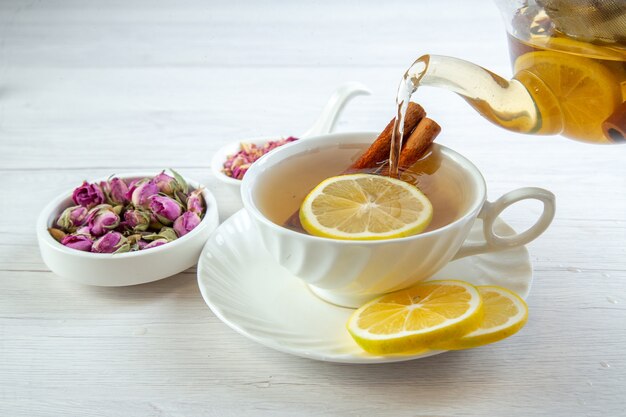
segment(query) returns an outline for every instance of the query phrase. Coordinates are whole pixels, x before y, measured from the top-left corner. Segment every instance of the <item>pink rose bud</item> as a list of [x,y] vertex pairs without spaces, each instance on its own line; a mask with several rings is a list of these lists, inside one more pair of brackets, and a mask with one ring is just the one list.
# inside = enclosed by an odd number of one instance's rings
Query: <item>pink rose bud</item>
[[146,231],[151,223],[151,218],[150,213],[145,212],[140,210],[127,210],[124,214],[124,218],[126,226],[130,228],[134,231]]
[[201,188],[196,190],[192,191],[188,197],[187,202],[187,211],[196,213],[197,215],[201,215],[204,211],[204,201],[202,196],[202,192]]
[[[134,189],[136,187],[137,183],[144,180],[145,179],[133,179],[132,181],[131,179],[128,185],[129,191],[132,192],[131,188],[132,189]],[[129,199],[130,199],[130,195],[127,194],[126,198]]]
[[180,216],[182,212],[182,207],[177,201],[167,196],[156,195],[151,197],[150,202],[150,208],[152,212],[162,224],[170,224]]
[[88,208],[88,209],[105,202],[105,197],[103,192],[99,186],[95,184],[90,184],[84,181],[82,185],[78,187],[73,191],[72,198],[75,204]]
[[115,177],[109,180],[101,182],[100,186],[104,193],[109,203],[114,206],[119,205],[123,205],[128,204],[129,200],[127,196],[129,189],[125,182],[118,178]]
[[118,253],[127,252],[130,250],[130,246],[125,237],[121,233],[113,231],[110,231],[96,240],[93,244],[91,251],[97,253]]
[[173,177],[167,174],[163,171],[153,179],[153,180],[159,188],[159,191],[170,196],[175,196],[177,192],[187,193],[187,183],[180,174],[172,169],[170,169],[174,175]]
[[174,174],[174,178],[163,171],[154,178],[153,180],[159,188],[160,192],[166,194],[170,196],[175,196],[175,193],[178,192],[186,193],[188,187],[186,183],[182,177],[178,173],[173,170],[170,171]]
[[127,194],[128,199],[130,200],[136,208],[147,208],[150,202],[150,198],[154,195],[158,194],[159,190],[156,184],[151,180],[146,178],[136,182],[131,183],[131,185]]
[[100,236],[106,233],[106,232],[119,226],[120,220],[119,216],[115,213],[110,205],[103,204],[92,209],[89,214],[88,219],[88,225],[93,236]]
[[160,192],[165,194],[172,195],[176,189],[176,180],[172,177],[168,175],[163,171],[155,177],[153,180],[159,189]]
[[89,227],[90,226],[81,226],[83,227],[79,227],[74,234],[79,235],[83,235],[91,237],[91,231]]
[[93,242],[90,237],[83,235],[67,235],[62,239],[61,243],[65,246],[74,249],[82,251],[87,251],[87,252],[91,251]]
[[169,242],[165,239],[157,239],[143,246],[141,249],[148,249],[163,245]]
[[57,221],[57,225],[66,231],[76,228],[83,225],[85,223],[88,212],[88,208],[79,205],[65,209]]
[[200,217],[194,212],[188,211],[175,220],[173,227],[179,238],[185,235],[195,228],[201,221]]

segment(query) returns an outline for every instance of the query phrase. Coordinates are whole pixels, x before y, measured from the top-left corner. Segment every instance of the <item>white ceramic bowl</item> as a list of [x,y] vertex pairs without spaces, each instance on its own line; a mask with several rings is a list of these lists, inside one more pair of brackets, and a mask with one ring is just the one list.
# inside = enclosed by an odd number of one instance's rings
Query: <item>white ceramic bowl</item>
[[[37,235],[42,258],[51,271],[60,276],[82,284],[101,286],[124,286],[140,284],[154,281],[168,277],[188,269],[197,263],[202,248],[211,232],[217,228],[219,222],[217,203],[212,193],[204,187],[203,195],[207,208],[205,215],[199,225],[186,235],[167,244],[146,250],[116,254],[105,254],[85,252],[63,246],[50,235],[47,229],[52,226],[59,215],[65,208],[73,205],[71,198],[73,189],[62,194],[49,203],[40,213],[37,223]],[[153,177],[156,173],[132,173],[116,176],[125,180],[138,178]],[[198,182],[185,178],[189,186],[194,189],[201,187]],[[97,181],[107,180],[104,178]]]

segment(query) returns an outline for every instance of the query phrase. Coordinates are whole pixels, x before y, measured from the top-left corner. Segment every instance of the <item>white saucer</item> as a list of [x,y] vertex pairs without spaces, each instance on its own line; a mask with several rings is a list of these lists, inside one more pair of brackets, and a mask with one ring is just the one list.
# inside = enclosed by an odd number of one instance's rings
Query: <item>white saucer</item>
[[[378,363],[403,361],[421,358],[437,354],[443,351],[431,351],[415,355],[375,356],[364,352],[352,339],[344,327],[353,310],[329,304],[316,297],[302,281],[277,264],[266,251],[246,211],[242,209],[219,226],[210,237],[202,252],[198,266],[198,282],[203,298],[216,316],[237,332],[263,345],[286,353],[317,360],[346,363]],[[477,285],[499,285],[514,291],[524,298],[528,295],[532,279],[532,268],[528,252],[525,246],[496,253],[473,256],[452,262],[432,278],[437,279],[462,279]],[[502,221],[497,221],[494,230],[500,235],[513,234],[513,229]],[[482,225],[478,219],[468,240],[480,240]]]

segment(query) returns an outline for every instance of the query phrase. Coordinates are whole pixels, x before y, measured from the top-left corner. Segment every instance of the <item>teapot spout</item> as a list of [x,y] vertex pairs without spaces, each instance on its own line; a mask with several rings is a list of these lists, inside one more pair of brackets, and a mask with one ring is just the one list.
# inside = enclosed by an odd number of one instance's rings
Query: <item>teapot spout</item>
[[562,127],[557,122],[551,121],[549,126],[544,123],[531,94],[525,86],[518,79],[507,80],[477,65],[457,58],[435,55],[424,55],[416,60],[406,73],[404,79],[412,93],[420,86],[428,86],[445,89],[456,93],[461,96],[477,111],[486,119],[499,126],[511,131],[530,134],[554,134],[559,133]]

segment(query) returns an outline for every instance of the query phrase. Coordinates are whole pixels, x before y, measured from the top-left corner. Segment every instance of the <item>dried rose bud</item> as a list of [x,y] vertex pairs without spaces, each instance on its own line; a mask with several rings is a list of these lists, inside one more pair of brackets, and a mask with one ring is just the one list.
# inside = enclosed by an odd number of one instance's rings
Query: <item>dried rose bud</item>
[[91,231],[88,225],[80,227],[73,233],[76,235],[85,235],[91,237]]
[[169,242],[176,240],[178,237],[174,229],[170,227],[164,227],[159,231],[159,236],[160,236],[164,238]]
[[134,244],[141,240],[142,236],[141,234],[133,234],[126,236],[128,241],[130,244]]
[[173,225],[173,228],[178,236],[181,237],[185,235],[195,228],[201,221],[200,217],[194,212],[188,211],[176,219]]
[[[147,180],[147,178],[142,178],[144,179],[136,179],[130,180],[129,184],[128,182],[129,193],[132,193],[132,189],[136,188],[137,183],[141,182],[139,181]],[[127,194],[126,198],[129,200],[130,200],[130,194]]]
[[188,198],[187,194],[186,194],[181,191],[177,191],[174,196],[175,199],[184,207],[188,206],[187,205]]
[[165,226],[158,220],[157,216],[152,213],[150,213],[150,222],[149,229],[156,230],[160,230],[160,229]]
[[188,185],[182,176],[176,171],[170,168],[169,170],[171,171],[175,178],[178,185],[178,191],[183,192],[181,193],[186,194],[188,191]]
[[59,229],[55,228],[48,228],[48,230],[50,234],[56,241],[61,242],[67,236],[66,233]]
[[82,251],[86,251],[88,252],[92,250],[92,245],[93,243],[90,237],[83,235],[66,235],[61,242],[65,246],[70,247],[70,248]]
[[146,178],[132,183],[127,194],[128,199],[130,200],[136,208],[147,208],[150,202],[150,198],[154,195],[158,194],[159,190],[156,184],[151,180]]
[[[126,236],[127,242],[129,245],[129,251],[136,251],[141,249],[140,244],[142,236],[141,234],[133,234]],[[144,245],[145,247],[145,242]]]
[[120,220],[119,216],[115,213],[110,205],[103,204],[98,206],[97,206],[90,210],[87,221],[90,231],[93,236],[100,236],[104,234],[108,231],[114,229],[119,226]]
[[104,193],[108,203],[114,206],[127,204],[129,200],[127,196],[129,189],[126,183],[122,180],[116,177],[115,177],[105,181],[101,182],[100,186]]
[[165,194],[172,195],[176,189],[176,180],[172,177],[165,173],[165,171],[163,171],[152,179],[157,186],[160,192]]
[[274,141],[270,141],[265,144],[262,149],[262,153],[263,155],[276,148],[284,145],[291,142],[298,140],[298,138],[291,136],[287,138]]
[[156,195],[151,197],[150,202],[150,208],[152,212],[157,218],[159,222],[168,225],[181,215],[182,211],[181,204],[175,200],[166,196]]
[[146,231],[150,224],[151,220],[150,213],[145,212],[140,210],[127,210],[124,215],[125,224],[134,231]]
[[170,242],[176,240],[178,236],[172,227],[162,227],[159,233],[145,234],[142,236],[143,240],[152,241],[160,239],[164,239]]
[[187,211],[196,213],[198,215],[202,215],[204,211],[204,201],[202,195],[202,189],[197,189],[192,191],[188,197],[186,207],[187,205]]
[[186,194],[188,187],[184,179],[175,171],[170,169],[174,176],[174,177],[167,174],[163,171],[154,178],[153,180],[161,192],[170,196],[174,196],[179,191]]
[[105,197],[103,192],[100,187],[96,184],[90,184],[84,181],[82,185],[78,187],[73,191],[72,198],[75,204],[88,208],[88,209],[105,202]]
[[165,244],[168,243],[168,240],[164,239],[156,239],[158,240],[153,240],[152,242],[145,244],[142,248],[140,244],[140,248],[143,250],[152,248],[160,246]]
[[83,225],[85,223],[88,212],[87,208],[83,206],[78,205],[72,207],[66,208],[62,213],[57,221],[57,225],[66,231],[69,231],[73,229]]
[[110,231],[93,242],[93,247],[92,245],[91,251],[97,253],[118,253],[127,252],[130,250],[130,246],[125,237],[121,233],[113,231]]
[[263,155],[278,147],[297,140],[295,137],[289,137],[287,138],[274,141],[270,141],[261,146],[253,144],[241,143],[240,146],[240,150],[235,154],[228,156],[226,161],[223,166],[222,172],[226,175],[236,179],[242,179],[250,166]]

